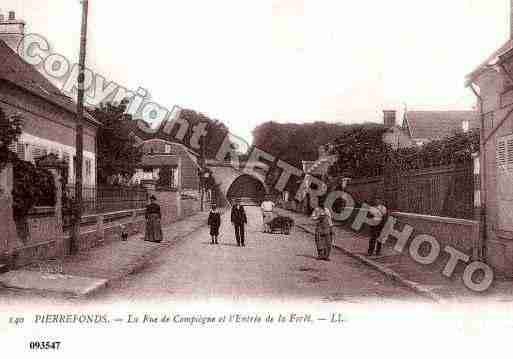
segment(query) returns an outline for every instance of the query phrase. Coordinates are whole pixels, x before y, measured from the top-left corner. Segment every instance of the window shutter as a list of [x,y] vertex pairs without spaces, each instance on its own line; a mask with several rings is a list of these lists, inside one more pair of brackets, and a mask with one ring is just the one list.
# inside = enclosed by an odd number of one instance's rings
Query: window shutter
[[513,136],[508,136],[507,141],[506,139],[507,154],[506,163],[508,166],[512,166],[513,164]]
[[17,153],[17,144],[18,143],[15,142],[11,143],[8,147],[8,149],[12,152]]
[[496,166],[499,167],[505,166],[506,162],[506,143],[505,139],[501,139],[503,138],[497,140],[496,147]]
[[22,159],[20,160],[25,160],[25,144],[21,142],[20,141],[17,145],[17,150],[18,158]]

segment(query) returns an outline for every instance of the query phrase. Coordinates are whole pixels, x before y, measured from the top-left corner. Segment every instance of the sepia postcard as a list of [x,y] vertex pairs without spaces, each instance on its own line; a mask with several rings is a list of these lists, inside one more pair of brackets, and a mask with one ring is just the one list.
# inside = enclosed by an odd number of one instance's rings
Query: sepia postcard
[[242,0],[97,1],[93,0],[1,0],[0,15],[0,353],[20,357],[210,357],[309,357],[478,358],[508,355],[509,335],[513,334],[513,0],[388,0]]

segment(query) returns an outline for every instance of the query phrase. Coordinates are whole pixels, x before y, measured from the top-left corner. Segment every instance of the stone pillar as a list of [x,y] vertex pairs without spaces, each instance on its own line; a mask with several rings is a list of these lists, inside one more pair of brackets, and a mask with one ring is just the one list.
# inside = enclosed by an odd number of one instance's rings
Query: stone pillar
[[182,208],[182,204],[181,193],[179,192],[175,192],[176,197],[177,215],[177,219],[181,219],[183,214]]
[[103,242],[105,237],[104,220],[104,216],[101,214],[97,216],[97,226],[96,235],[98,243],[102,243]]
[[0,171],[0,233],[2,234],[0,237],[0,260],[7,262],[14,249],[19,246],[21,242],[18,237],[15,222],[13,216],[13,199],[12,195],[13,185],[13,167],[11,163],[7,163]]
[[55,213],[55,227],[52,232],[51,236],[58,239],[59,252],[62,256],[66,254],[65,241],[63,229],[63,219],[62,206],[63,208],[62,198],[64,189],[63,186],[63,174],[64,170],[67,166],[66,162],[61,161],[55,156],[49,156],[38,162],[38,167],[48,170],[52,175],[54,179],[55,189],[55,203],[54,207]]

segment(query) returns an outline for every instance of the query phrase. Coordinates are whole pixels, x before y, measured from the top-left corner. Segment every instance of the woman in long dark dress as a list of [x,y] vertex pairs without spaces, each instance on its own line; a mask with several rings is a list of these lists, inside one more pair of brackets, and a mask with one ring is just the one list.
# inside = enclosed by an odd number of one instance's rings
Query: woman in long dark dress
[[315,237],[315,241],[318,255],[318,259],[323,260],[329,261],[329,259],[333,241],[333,224],[332,219],[331,212],[321,204],[321,205],[314,210],[312,214],[312,218],[316,224]]
[[145,237],[145,241],[155,242],[157,243],[161,242],[163,238],[161,224],[161,213],[160,206],[156,202],[156,197],[152,195],[150,199],[151,204],[147,205],[145,214],[146,222]]

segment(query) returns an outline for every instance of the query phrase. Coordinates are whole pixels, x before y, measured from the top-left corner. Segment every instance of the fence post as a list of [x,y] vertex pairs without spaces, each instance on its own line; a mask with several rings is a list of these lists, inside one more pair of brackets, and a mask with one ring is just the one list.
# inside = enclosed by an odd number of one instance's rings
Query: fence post
[[97,227],[96,234],[97,240],[99,243],[100,245],[104,240],[105,235],[104,220],[104,215],[102,214],[98,214],[97,217]]
[[12,195],[13,183],[13,167],[11,163],[7,163],[0,171],[0,233],[2,234],[0,237],[0,260],[4,260],[8,262],[13,249],[17,247],[20,242],[18,237],[15,223],[13,217],[13,207],[12,209],[13,201]]
[[132,214],[131,223],[130,233],[128,234],[132,235],[136,233],[137,214],[137,210],[133,210]]

